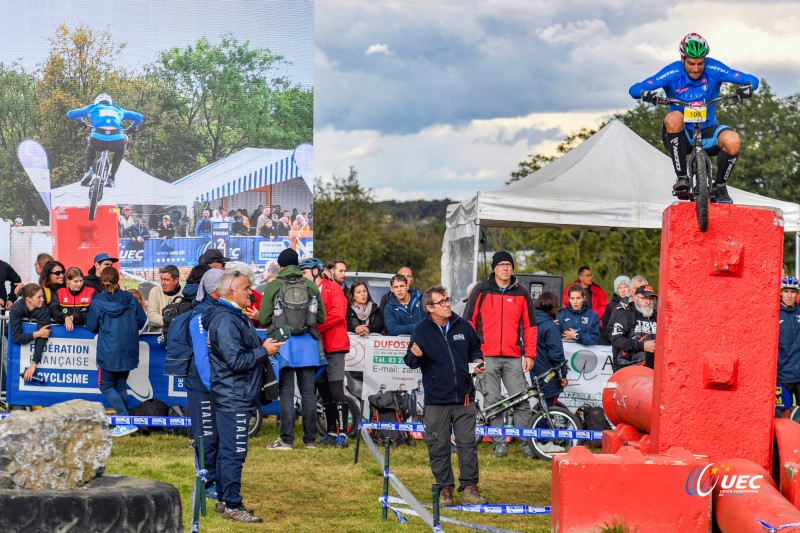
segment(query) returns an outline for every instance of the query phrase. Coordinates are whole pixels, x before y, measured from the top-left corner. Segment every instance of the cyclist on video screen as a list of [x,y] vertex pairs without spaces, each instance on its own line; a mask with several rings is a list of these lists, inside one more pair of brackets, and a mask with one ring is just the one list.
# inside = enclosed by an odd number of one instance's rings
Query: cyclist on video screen
[[94,103],[83,108],[68,111],[67,118],[78,121],[85,117],[92,123],[92,132],[89,137],[86,153],[86,166],[87,170],[81,181],[81,186],[88,186],[94,174],[93,168],[97,152],[107,150],[113,153],[111,172],[106,184],[107,187],[114,187],[116,173],[124,157],[127,140],[122,124],[123,120],[131,120],[134,128],[143,121],[143,115],[137,112],[126,110],[112,103],[112,99],[108,94],[102,93],[95,98]]
[[[724,64],[708,56],[710,48],[705,39],[697,33],[689,33],[680,41],[679,50],[681,59],[670,64],[653,76],[631,86],[628,92],[633,98],[655,104],[658,98],[657,89],[662,88],[668,98],[677,99],[689,102],[706,102],[718,97],[723,81],[743,86],[736,90],[739,100],[750,97],[758,87],[760,81],[756,77],[730,68]],[[740,146],[740,136],[729,127],[716,122],[716,104],[707,109],[707,120],[701,125],[704,148],[710,157],[718,156],[714,193],[719,203],[732,203],[726,186],[738,157]],[[662,139],[673,164],[677,177],[673,190],[679,194],[686,193],[689,188],[689,180],[687,176],[686,159],[691,143],[691,132],[684,128],[682,108],[673,104],[664,120],[662,128]]]

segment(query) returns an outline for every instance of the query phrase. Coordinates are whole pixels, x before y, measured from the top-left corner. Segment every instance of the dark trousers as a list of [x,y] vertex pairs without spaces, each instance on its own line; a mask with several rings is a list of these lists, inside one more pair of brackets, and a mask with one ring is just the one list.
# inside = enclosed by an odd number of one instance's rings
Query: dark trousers
[[[204,391],[187,390],[187,406],[191,420],[191,429],[195,444],[196,464],[200,465],[197,457],[198,453],[203,453],[204,467],[207,473],[206,478],[206,487],[211,486],[216,480],[219,440],[215,416],[215,411],[212,406],[210,392]],[[198,439],[202,434],[203,440],[203,450],[198,449]]]
[[454,435],[459,466],[459,480],[460,490],[469,485],[477,484],[479,479],[479,470],[476,438],[475,434],[476,420],[476,408],[473,401],[468,405],[458,404],[436,405],[426,404],[424,415],[424,421],[426,429],[425,438],[428,449],[431,468],[434,478],[440,489],[444,487],[454,486],[454,478],[451,461],[451,431]]
[[111,371],[103,369],[99,369],[99,389],[109,404],[116,412],[118,416],[129,416],[128,404],[127,381],[130,371]]
[[317,367],[282,367],[279,374],[280,418],[280,431],[281,439],[284,443],[293,444],[294,440],[294,399],[295,375],[297,380],[297,385],[301,395],[302,406],[303,438],[304,443],[315,442],[317,433],[316,418],[316,401],[314,375]]
[[114,141],[103,141],[89,136],[89,140],[86,151],[86,161],[87,171],[94,166],[97,151],[110,150],[113,154],[111,172],[110,176],[114,177],[124,157],[128,137]]
[[249,421],[251,415],[251,411],[239,412],[227,412],[215,411],[215,416],[219,437],[219,445],[216,478],[219,501],[224,502],[228,508],[236,508],[242,506],[241,485],[241,476],[248,449],[248,438],[247,434]]

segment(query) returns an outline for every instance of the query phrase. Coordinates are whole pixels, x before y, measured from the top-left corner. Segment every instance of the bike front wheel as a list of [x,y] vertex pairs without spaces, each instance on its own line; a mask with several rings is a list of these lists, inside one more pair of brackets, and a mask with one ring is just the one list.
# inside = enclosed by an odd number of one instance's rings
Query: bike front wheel
[[91,180],[89,194],[90,198],[89,215],[89,220],[92,221],[95,219],[97,207],[99,201],[102,197],[102,193],[103,185],[101,180],[96,177]]
[[[565,408],[556,406],[548,409],[552,425],[548,421],[546,414],[542,411],[538,410],[533,413],[533,417],[532,428],[537,429],[574,430],[581,429],[580,424],[576,416],[572,412]],[[540,459],[551,460],[554,454],[567,452],[570,448],[579,444],[578,439],[565,439],[533,438],[531,441],[533,453]]]
[[709,202],[709,197],[710,167],[707,157],[697,161],[696,168],[697,196],[696,197],[696,210],[698,222],[698,227],[701,232],[705,232],[708,230]]

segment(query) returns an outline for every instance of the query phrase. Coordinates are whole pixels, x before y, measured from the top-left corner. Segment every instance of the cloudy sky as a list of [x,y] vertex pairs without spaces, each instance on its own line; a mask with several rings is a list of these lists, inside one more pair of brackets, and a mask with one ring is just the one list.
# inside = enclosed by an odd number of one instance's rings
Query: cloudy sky
[[628,87],[678,58],[677,43],[688,31],[698,32],[709,40],[712,56],[733,67],[766,79],[779,97],[800,92],[800,2],[685,1],[573,0],[328,0],[315,2],[315,173],[319,176],[345,176],[353,165],[362,184],[373,189],[379,199],[450,198],[460,200],[473,196],[477,190],[499,189],[528,153],[551,153],[560,139],[582,127],[594,127],[615,112],[630,109],[634,104],[627,94]]

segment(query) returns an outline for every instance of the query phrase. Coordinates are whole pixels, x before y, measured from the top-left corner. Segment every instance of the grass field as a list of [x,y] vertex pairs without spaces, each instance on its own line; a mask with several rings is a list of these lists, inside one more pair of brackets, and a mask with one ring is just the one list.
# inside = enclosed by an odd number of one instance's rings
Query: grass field
[[[251,440],[242,480],[242,491],[246,505],[255,509],[256,515],[264,519],[263,524],[237,524],[223,519],[214,513],[212,503],[207,517],[201,520],[201,532],[313,532],[333,529],[345,532],[430,532],[420,518],[410,517],[407,524],[401,526],[390,511],[387,522],[381,521],[381,508],[378,501],[382,491],[382,472],[365,446],[361,447],[359,464],[354,465],[354,448],[340,449],[304,449],[298,432],[294,451],[267,451],[266,446],[278,437],[275,417],[265,419],[260,434]],[[190,502],[194,471],[192,453],[186,437],[153,434],[148,436],[135,434],[115,440],[106,472],[163,481],[175,485],[182,493],[185,530],[190,531],[191,511]],[[496,459],[489,444],[480,444],[481,493],[493,503],[548,505],[550,500],[550,463],[523,458],[519,444],[511,444],[508,458]],[[428,464],[426,447],[422,442],[391,449],[391,470],[422,503],[429,503],[433,479]],[[500,516],[450,511],[442,514],[458,519],[523,532],[550,532],[550,516]],[[444,524],[444,531],[474,531],[467,528]],[[453,456],[456,479],[458,474],[456,455]]]

